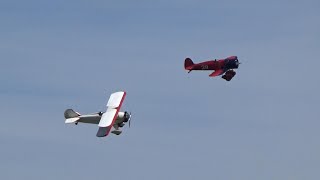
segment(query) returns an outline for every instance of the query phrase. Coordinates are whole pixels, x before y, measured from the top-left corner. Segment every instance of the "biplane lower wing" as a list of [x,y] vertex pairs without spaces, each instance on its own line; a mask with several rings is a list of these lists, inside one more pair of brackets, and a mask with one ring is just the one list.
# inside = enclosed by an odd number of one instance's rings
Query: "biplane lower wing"
[[102,116],[99,123],[99,129],[96,135],[98,137],[104,137],[108,135],[112,127],[118,116],[118,114],[123,102],[126,95],[126,92],[118,92],[111,94],[111,95],[107,104],[107,110]]
[[98,137],[104,137],[109,133],[107,132],[111,130],[109,128],[111,127],[99,127],[98,131],[96,135]]

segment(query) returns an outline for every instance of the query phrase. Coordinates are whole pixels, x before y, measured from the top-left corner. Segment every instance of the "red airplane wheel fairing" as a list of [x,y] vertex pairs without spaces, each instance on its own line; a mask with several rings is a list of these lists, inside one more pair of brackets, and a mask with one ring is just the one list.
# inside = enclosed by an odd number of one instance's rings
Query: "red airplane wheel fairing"
[[228,71],[221,77],[227,81],[229,81],[235,76],[236,72],[234,70],[230,70]]

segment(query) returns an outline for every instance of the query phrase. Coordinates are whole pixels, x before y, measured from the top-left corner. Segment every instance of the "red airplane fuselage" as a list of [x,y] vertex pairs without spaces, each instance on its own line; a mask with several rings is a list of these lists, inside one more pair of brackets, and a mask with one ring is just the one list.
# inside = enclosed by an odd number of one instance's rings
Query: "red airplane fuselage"
[[226,74],[222,77],[228,81],[232,79],[232,78],[235,74],[235,71],[232,70],[238,68],[240,63],[239,62],[237,56],[230,56],[230,57],[223,59],[215,60],[211,60],[195,64],[190,58],[187,58],[186,57],[184,67],[185,65],[185,69],[189,71],[189,73],[194,70],[214,70],[214,72],[208,76],[213,77],[218,76],[223,74],[226,73]]
[[211,61],[207,61],[195,64],[186,68],[188,70],[218,70],[223,68],[225,63],[224,60],[209,60]]

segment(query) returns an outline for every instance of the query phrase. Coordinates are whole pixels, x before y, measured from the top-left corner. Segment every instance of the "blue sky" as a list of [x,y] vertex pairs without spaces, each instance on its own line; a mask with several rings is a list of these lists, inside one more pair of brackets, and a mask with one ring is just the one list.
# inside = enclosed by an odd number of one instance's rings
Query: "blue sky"
[[[320,122],[318,117],[320,84],[318,78],[320,36],[319,1],[266,1],[260,2],[251,0],[207,1],[91,1],[85,0],[73,1],[44,1],[32,0],[28,1],[2,0],[0,4],[0,110],[2,117],[0,129],[0,179],[7,179],[160,179],[224,179],[251,180],[290,179],[319,179],[320,144],[318,139]],[[118,90],[127,90],[127,97],[123,109],[134,113],[132,128],[125,127],[122,135],[99,139],[94,136],[98,128],[94,125],[65,125],[63,115],[64,109],[73,108],[81,113],[89,113],[103,110],[110,94]],[[184,58],[189,57],[196,61],[227,57],[236,54],[242,63],[231,83],[218,78],[208,78],[209,72],[194,72],[187,74],[183,68]]]

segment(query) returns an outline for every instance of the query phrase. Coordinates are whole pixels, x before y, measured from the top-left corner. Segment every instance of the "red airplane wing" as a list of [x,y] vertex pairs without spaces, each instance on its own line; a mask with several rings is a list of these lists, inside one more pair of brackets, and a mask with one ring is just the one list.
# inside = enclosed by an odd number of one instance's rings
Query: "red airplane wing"
[[212,77],[215,77],[223,74],[225,71],[221,69],[214,71],[213,73],[208,76]]

